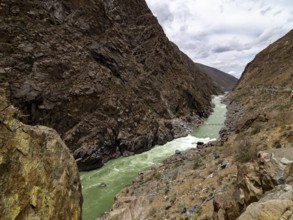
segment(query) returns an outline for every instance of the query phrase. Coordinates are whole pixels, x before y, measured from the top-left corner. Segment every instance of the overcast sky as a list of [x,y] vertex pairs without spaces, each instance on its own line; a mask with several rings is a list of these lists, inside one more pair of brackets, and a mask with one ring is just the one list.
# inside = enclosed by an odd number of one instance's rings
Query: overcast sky
[[146,0],[147,4],[158,19],[169,39],[175,43],[191,58],[196,62],[212,66],[221,70],[239,77],[243,71],[247,63],[251,61],[257,53],[284,35],[293,28],[293,0]]

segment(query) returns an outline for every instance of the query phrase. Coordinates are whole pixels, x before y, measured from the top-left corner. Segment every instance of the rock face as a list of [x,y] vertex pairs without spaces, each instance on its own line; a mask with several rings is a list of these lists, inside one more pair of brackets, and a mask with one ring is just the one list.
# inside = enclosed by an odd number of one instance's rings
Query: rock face
[[272,220],[276,219],[285,220],[293,220],[293,192],[292,185],[283,185],[285,186],[280,186],[266,194],[261,200],[248,206],[245,212],[237,219],[240,220],[252,219],[265,220]]
[[265,151],[259,152],[257,161],[254,163],[249,163],[238,166],[237,182],[237,186],[236,188],[219,195],[215,196],[214,203],[214,219],[224,220],[225,219],[236,219],[245,209],[245,212],[238,218],[242,220],[247,219],[291,219],[292,217],[293,192],[292,188],[293,174],[293,148],[284,148],[280,149],[272,149]]
[[[258,127],[257,132],[263,129],[263,126],[266,126],[266,130],[278,133],[277,130],[285,131],[284,126],[291,125],[293,120],[292,116],[293,98],[293,77],[292,73],[293,67],[293,62],[292,58],[293,54],[293,29],[290,32],[280,39],[269,46],[258,54],[256,55],[255,59],[248,64],[237,85],[229,95],[229,106],[233,114],[235,114],[234,126],[229,126],[237,133],[242,133],[250,128]],[[236,105],[238,109],[235,108]]]
[[[293,53],[293,31],[292,31],[259,53],[252,62],[248,64],[242,76],[234,90],[228,96],[228,108],[229,116],[226,121],[227,129],[222,132],[225,141],[230,140],[224,147],[233,145],[236,146],[236,157],[238,161],[246,162],[255,160],[255,162],[247,163],[238,167],[237,188],[232,195],[239,195],[230,200],[231,206],[227,206],[223,203],[219,204],[215,203],[215,216],[218,217],[224,213],[227,219],[235,219],[229,217],[229,212],[234,214],[234,216],[240,215],[248,206],[246,214],[239,219],[290,219],[282,216],[287,210],[287,206],[289,203],[281,201],[263,201],[264,194],[276,189],[278,185],[286,183],[292,185],[292,148],[289,147],[292,142],[293,136],[292,128],[293,122],[293,95],[292,91],[293,85],[292,77],[293,63],[292,59]],[[276,216],[268,217],[275,206]],[[272,147],[274,149],[265,150]],[[216,207],[221,207],[221,209],[216,209]],[[258,150],[262,150],[257,154]]]
[[30,124],[40,124],[56,129],[75,157],[81,170],[87,170],[99,167],[108,160],[130,152],[138,153],[149,149],[154,145],[163,143],[184,133],[183,121],[197,121],[199,117],[206,116],[210,110],[210,96],[220,91],[209,77],[204,73],[166,37],[162,29],[143,0],[98,0],[94,1],[72,0],[24,1],[3,0],[1,3],[0,52],[3,56],[0,62],[1,69],[0,82],[8,88],[10,101],[24,113],[23,121]]
[[[261,85],[274,87],[275,86],[284,86],[283,89],[287,88],[292,84],[288,80],[293,78],[291,71],[293,65],[292,54],[293,42],[292,44],[293,36],[293,29],[282,38],[281,38],[256,55],[255,59],[248,64],[245,69],[239,81],[239,83],[235,89],[236,90],[244,89],[245,88],[261,86]],[[271,92],[274,92],[272,87],[266,89],[271,89]]]
[[79,173],[75,162],[69,151],[58,135],[54,130],[41,126],[34,127],[25,125],[14,119],[15,109],[6,102],[2,89],[0,92],[0,108],[1,112],[0,117],[0,183],[1,192],[0,203],[0,213],[1,219],[60,219],[77,220],[81,219],[81,208],[82,202],[81,187],[79,177]]
[[[289,33],[259,53],[252,62],[248,64],[237,85],[229,95],[227,100],[229,113],[226,122],[226,129],[222,131],[221,137],[225,143],[223,146],[230,149],[236,153],[235,158],[238,162],[245,163],[238,166],[238,170],[236,188],[215,197],[214,204],[214,219],[234,219],[244,211],[246,212],[238,219],[292,219],[292,198],[288,197],[279,200],[278,197],[281,193],[280,185],[287,184],[292,185],[292,159],[293,148],[289,147],[293,137],[292,127],[293,123],[293,89],[292,76],[293,64],[293,30]],[[267,194],[274,194],[275,196],[268,197]]]

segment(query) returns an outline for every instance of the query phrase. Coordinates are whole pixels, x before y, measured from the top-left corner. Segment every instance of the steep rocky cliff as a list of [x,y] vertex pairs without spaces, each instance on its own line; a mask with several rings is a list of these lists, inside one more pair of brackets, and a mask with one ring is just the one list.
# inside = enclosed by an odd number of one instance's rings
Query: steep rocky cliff
[[0,203],[0,218],[5,220],[22,219],[60,219],[77,220],[81,219],[81,208],[82,202],[81,187],[79,177],[79,173],[75,162],[69,151],[57,133],[52,129],[41,126],[29,126],[24,124],[13,118],[17,111],[5,99],[3,90],[0,90],[0,186],[1,190]]
[[156,166],[137,177],[132,186],[125,189],[118,194],[111,212],[102,218],[107,219],[118,219],[119,215],[127,219],[138,219],[142,218],[159,219],[190,219],[241,220],[247,219],[272,220],[276,219],[291,220],[293,216],[292,196],[293,174],[293,93],[293,30],[259,53],[252,62],[248,64],[236,88],[228,94],[227,101],[229,111],[226,123],[226,128],[221,131],[222,140],[198,149],[193,150],[173,157]]
[[[229,105],[229,119],[227,122],[229,136],[224,146],[229,148],[234,153],[235,160],[245,164],[238,167],[238,188],[242,189],[243,195],[236,196],[229,201],[235,205],[226,206],[226,210],[221,212],[226,216],[226,219],[234,219],[233,217],[228,218],[230,212],[239,216],[242,211],[246,210],[238,219],[292,219],[293,215],[292,204],[292,181],[293,113],[293,31],[291,30],[288,34],[272,44],[258,54],[253,61],[248,64],[238,84],[227,98]],[[250,164],[257,160],[257,164]],[[241,196],[244,201],[240,199]]]
[[84,0],[17,1],[3,0],[0,7],[0,51],[2,58],[0,62],[0,82],[8,88],[10,101],[22,111],[24,116],[21,120],[27,123],[45,125],[56,129],[75,157],[81,170],[87,170],[102,166],[108,159],[139,152],[149,149],[155,144],[161,144],[186,131],[183,121],[196,122],[199,116],[206,116],[210,110],[210,96],[220,91],[206,74],[199,70],[189,58],[181,53],[178,48],[169,41],[155,18],[143,0],[98,0],[94,1]]
[[[231,119],[227,121],[227,126],[232,132],[236,133],[236,142],[242,140],[250,136],[248,146],[254,145],[253,148],[263,149],[269,147],[274,147],[289,146],[293,139],[292,135],[293,115],[293,77],[292,73],[293,69],[293,31],[290,31],[289,33],[256,55],[255,59],[248,64],[238,84],[232,92],[228,96]],[[236,117],[237,120],[232,120]]]

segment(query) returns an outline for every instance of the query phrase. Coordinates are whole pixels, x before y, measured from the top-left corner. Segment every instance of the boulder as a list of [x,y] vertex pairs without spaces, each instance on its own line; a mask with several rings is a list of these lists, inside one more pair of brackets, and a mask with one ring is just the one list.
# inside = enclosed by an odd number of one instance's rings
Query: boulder
[[[291,205],[292,200],[288,199],[285,199],[281,201],[277,200],[278,196],[267,196],[271,194],[272,190],[279,189],[280,185],[286,184],[292,184],[293,174],[293,148],[281,148],[279,149],[272,149],[259,152],[256,162],[247,163],[238,166],[237,181],[237,187],[234,189],[215,196],[214,201],[214,219],[234,219],[241,214],[241,213],[248,205],[247,212],[241,219],[290,219],[285,217],[292,208]],[[275,212],[279,218],[275,217],[269,218],[262,217],[267,215],[269,216],[271,212]],[[279,193],[282,191],[276,191],[277,195],[284,196]],[[270,198],[275,201],[269,201]],[[260,203],[254,203],[260,200]],[[251,202],[254,205],[250,207]],[[269,191],[269,194],[264,194]],[[256,216],[263,216],[261,217],[254,217]],[[286,188],[289,193],[288,187]],[[284,194],[284,195],[288,195],[288,193]]]
[[237,180],[237,184],[242,191],[243,191],[245,203],[249,204],[256,201],[260,199],[263,194],[263,190],[261,185],[260,174],[259,168],[257,163],[249,163],[238,166]]
[[175,154],[177,155],[181,155],[183,153],[179,150],[175,150]]
[[75,162],[68,149],[57,133],[52,129],[42,126],[30,126],[23,124],[12,117],[16,113],[15,109],[6,102],[3,91],[0,91],[0,171],[0,219],[12,219],[60,219],[77,220],[81,219],[82,195],[78,169]]
[[147,199],[139,198],[138,198],[134,196],[127,196],[123,197],[120,197],[116,200],[111,212],[97,219],[102,220],[129,220],[146,219],[147,216],[149,212],[149,208],[147,208],[148,203],[149,203]]
[[237,218],[241,213],[243,211],[244,205],[243,197],[239,194],[240,192],[239,190],[231,189],[231,190],[215,195],[213,202],[214,210],[213,219],[216,220],[233,220]]
[[255,219],[262,220],[293,220],[293,190],[291,185],[283,185],[277,187],[269,192],[261,199],[257,202],[253,203],[248,206],[246,210],[238,219],[239,220]]
[[280,149],[272,149],[265,151],[259,152],[258,155],[258,162],[260,170],[261,177],[263,189],[267,190],[271,189],[275,186],[281,184],[288,183],[292,183],[293,177],[293,148],[284,148]]
[[258,158],[256,163],[249,163],[239,166],[238,169],[237,181],[238,185],[243,191],[245,196],[245,200],[246,204],[257,201],[262,197],[263,193],[272,189],[276,186],[281,184],[288,183],[292,183],[293,175],[293,148],[284,148],[280,149],[272,149],[258,152]]

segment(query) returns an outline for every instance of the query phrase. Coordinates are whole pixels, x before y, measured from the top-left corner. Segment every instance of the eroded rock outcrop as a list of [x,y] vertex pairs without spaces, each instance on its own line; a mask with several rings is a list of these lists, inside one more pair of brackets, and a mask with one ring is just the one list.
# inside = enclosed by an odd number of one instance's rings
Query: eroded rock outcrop
[[0,82],[8,88],[10,100],[27,116],[22,118],[25,123],[45,125],[56,129],[78,161],[79,169],[84,170],[94,169],[101,166],[108,160],[130,152],[138,153],[149,149],[155,144],[160,144],[186,133],[186,129],[183,125],[186,120],[195,123],[203,116],[207,116],[210,110],[210,96],[220,91],[208,76],[204,73],[166,37],[162,29],[143,0],[110,0],[82,1],[77,0],[19,1],[2,0],[0,10],[0,52],[3,57],[0,62]]
[[0,92],[0,155],[0,186],[1,190],[0,203],[0,213],[1,219],[11,220],[14,219],[60,219],[77,220],[81,219],[81,210],[82,202],[81,187],[79,177],[79,173],[75,162],[69,151],[57,133],[52,129],[42,126],[29,126],[24,124],[13,118],[16,111],[5,99],[2,89]]
[[214,200],[214,219],[222,220],[227,219],[231,220],[237,218],[245,209],[245,212],[238,218],[242,220],[247,219],[290,219],[292,215],[293,202],[292,197],[293,159],[293,148],[284,148],[280,149],[272,149],[258,153],[258,158],[256,162],[244,164],[238,167],[237,182],[237,187],[222,194],[217,195]]
[[239,220],[255,219],[262,220],[276,220],[274,219],[283,220],[293,220],[293,192],[292,185],[284,185],[277,187],[273,190],[269,192],[262,198],[259,201],[248,206],[244,213],[237,219]]

